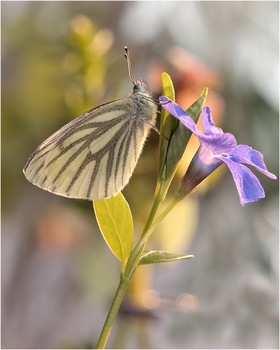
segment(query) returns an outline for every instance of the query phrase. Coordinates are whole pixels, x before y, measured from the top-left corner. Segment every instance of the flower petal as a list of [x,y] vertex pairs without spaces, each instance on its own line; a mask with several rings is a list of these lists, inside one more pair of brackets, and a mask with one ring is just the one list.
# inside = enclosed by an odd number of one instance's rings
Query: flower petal
[[183,186],[187,185],[186,189],[188,189],[186,193],[190,193],[193,189],[223,163],[222,160],[212,156],[211,150],[206,147],[200,146],[197,151],[192,160],[187,170],[187,171],[182,180],[182,184]]
[[226,157],[220,156],[218,158],[226,163],[229,168],[231,172],[236,186],[240,201],[240,202],[243,207],[246,203],[258,201],[260,199],[265,197],[265,192],[258,179],[248,168],[243,165]]
[[202,125],[204,130],[205,135],[222,134],[223,134],[223,130],[220,128],[216,127],[213,121],[210,108],[207,106],[202,109],[201,116]]
[[214,156],[219,155],[224,153],[228,155],[232,153],[237,144],[235,137],[230,133],[225,133],[221,134],[202,135],[199,137],[200,144],[212,150],[212,156]]
[[272,179],[276,179],[277,177],[273,174],[268,171],[264,162],[262,153],[246,145],[239,145],[235,147],[233,151],[230,155],[230,157],[233,161],[250,165],[254,166],[256,169]]
[[165,96],[159,96],[159,101],[164,109],[171,114],[176,118],[179,120],[190,130],[198,137],[202,134],[196,124],[190,116],[176,103],[170,99]]
[[265,197],[265,192],[258,179],[249,168],[240,163],[248,164],[255,167],[256,169],[272,179],[276,179],[276,176],[268,171],[263,160],[263,155],[259,152],[246,145],[238,145],[234,136],[229,133],[224,133],[222,129],[216,127],[213,121],[209,107],[202,108],[202,121],[204,134],[199,130],[197,126],[187,113],[176,103],[162,95],[159,99],[162,106],[171,114],[178,119],[190,130],[196,135],[200,142],[200,146],[187,171],[181,182],[182,191],[187,191],[186,194],[188,193],[221,164],[221,161],[227,164],[232,174],[236,186],[240,201],[243,206],[247,203],[256,201]]

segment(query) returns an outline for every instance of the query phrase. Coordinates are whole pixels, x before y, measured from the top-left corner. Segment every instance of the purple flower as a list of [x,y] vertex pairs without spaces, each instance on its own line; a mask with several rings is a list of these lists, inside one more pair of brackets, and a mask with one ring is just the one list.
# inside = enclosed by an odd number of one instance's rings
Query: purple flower
[[165,96],[161,96],[159,100],[162,106],[171,114],[178,119],[189,129],[194,133],[199,140],[200,146],[191,162],[187,171],[182,180],[180,191],[184,190],[185,195],[189,193],[202,181],[224,162],[227,165],[232,174],[238,193],[241,205],[245,205],[246,203],[253,202],[265,197],[265,193],[258,179],[244,164],[251,165],[264,174],[272,179],[276,179],[276,176],[268,171],[263,160],[263,155],[258,151],[246,145],[237,145],[237,141],[233,135],[229,133],[224,133],[222,129],[216,127],[212,119],[210,108],[205,106],[202,110],[201,115],[204,135],[200,130],[190,116],[177,104]]

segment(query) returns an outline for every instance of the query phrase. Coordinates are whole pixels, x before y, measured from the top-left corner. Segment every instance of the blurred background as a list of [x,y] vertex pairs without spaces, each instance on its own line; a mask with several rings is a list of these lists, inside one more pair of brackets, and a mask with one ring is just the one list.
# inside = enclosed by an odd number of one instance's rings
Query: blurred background
[[[206,104],[211,107],[215,123],[236,136],[238,143],[247,144],[263,153],[267,168],[278,176],[279,29],[279,2],[118,2],[52,2],[2,2],[2,311],[2,348],[91,348],[95,345],[119,281],[119,262],[108,249],[97,227],[91,202],[66,199],[36,188],[25,179],[22,169],[30,153],[45,139],[67,122],[94,106],[127,96],[132,88],[123,54],[124,44],[129,46],[134,76],[147,81],[156,98],[161,94],[161,72],[169,73],[174,83],[177,100],[185,109],[197,99],[205,86],[210,89]],[[257,174],[266,192],[266,198],[244,207],[240,205],[231,174],[223,165],[190,196],[178,205],[154,235],[149,248],[196,255],[194,259],[167,264],[140,267],[114,325],[108,344],[110,348],[279,348],[278,330],[278,182]],[[132,209],[136,237],[140,235],[151,205],[157,176],[158,135],[152,132],[132,178],[124,193]],[[192,139],[178,170],[171,193],[184,173],[197,145],[197,141]]]

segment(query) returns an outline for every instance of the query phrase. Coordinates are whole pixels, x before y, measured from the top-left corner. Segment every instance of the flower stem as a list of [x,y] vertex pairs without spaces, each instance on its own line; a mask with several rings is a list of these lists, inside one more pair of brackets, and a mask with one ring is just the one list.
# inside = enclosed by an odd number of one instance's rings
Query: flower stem
[[158,197],[157,196],[154,200],[152,207],[150,211],[150,213],[144,228],[143,230],[142,237],[145,233],[149,228],[152,224],[157,212],[159,207],[162,202],[162,198]]
[[114,298],[110,309],[105,322],[103,328],[96,346],[96,349],[104,349],[108,338],[111,331],[112,326],[115,319],[120,306],[125,294],[130,282],[130,279],[128,279],[122,278],[120,282]]
[[143,233],[140,239],[131,253],[129,257],[128,262],[126,266],[125,275],[129,278],[131,278],[135,271],[137,267],[143,251],[147,242],[147,241],[155,229],[156,227],[166,216],[174,207],[178,202],[179,201],[178,199],[174,197],[173,199],[167,207],[161,214],[156,221],[152,224],[150,226],[146,231],[143,231]]
[[167,207],[158,218],[154,223],[154,221],[157,211],[163,199],[156,197],[152,207],[146,224],[140,239],[131,253],[128,259],[126,266],[124,270],[121,274],[121,280],[117,290],[113,301],[101,333],[97,344],[95,349],[104,349],[105,346],[118,311],[127,289],[134,274],[137,268],[143,251],[145,247],[147,241],[156,227],[173,208],[179,200],[175,197]]

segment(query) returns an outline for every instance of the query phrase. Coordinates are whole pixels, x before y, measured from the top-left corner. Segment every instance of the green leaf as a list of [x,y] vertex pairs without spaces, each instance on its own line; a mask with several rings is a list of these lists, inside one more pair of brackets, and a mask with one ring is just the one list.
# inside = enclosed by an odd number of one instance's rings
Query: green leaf
[[98,224],[104,238],[109,247],[115,256],[122,261],[125,261],[128,257],[132,248],[133,238],[133,221],[130,208],[121,192],[113,197],[101,200],[95,200],[93,203],[95,213]]
[[[172,133],[179,123],[179,121],[171,115],[163,108],[161,110],[161,115],[160,130],[163,135],[168,139],[169,139]],[[162,75],[162,94],[167,97],[174,101],[175,101],[175,94],[174,87],[172,81],[170,77],[167,73],[163,72]],[[164,164],[166,157],[166,153],[168,146],[168,141],[163,137],[161,136],[159,146],[159,164],[160,174]]]
[[[172,180],[179,162],[184,153],[185,149],[192,134],[190,130],[185,127],[182,123],[179,123],[178,126],[173,133],[169,142],[167,155],[165,165],[166,163],[166,178]],[[200,98],[191,105],[186,111],[193,120],[197,122],[206,99],[208,90],[206,87],[202,92]]]
[[[155,198],[158,197],[164,199],[166,195],[171,182],[175,174],[179,162],[183,155],[191,135],[191,131],[170,114],[166,112],[164,108],[162,108],[162,118],[160,122],[164,124],[161,128],[161,132],[169,139],[168,143],[161,138],[160,149],[160,169],[155,194]],[[191,105],[186,111],[196,123],[198,119],[205,102],[208,90],[206,87],[202,92],[200,98]],[[171,99],[175,96],[172,82],[170,77],[164,72],[162,76],[163,94]],[[166,93],[170,95],[165,95]]]
[[163,251],[147,251],[149,252],[144,252],[139,262],[139,265],[168,262],[185,259],[190,259],[194,257],[193,255],[181,255],[170,253]]

